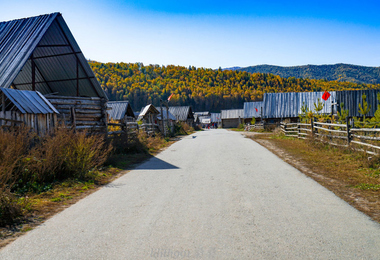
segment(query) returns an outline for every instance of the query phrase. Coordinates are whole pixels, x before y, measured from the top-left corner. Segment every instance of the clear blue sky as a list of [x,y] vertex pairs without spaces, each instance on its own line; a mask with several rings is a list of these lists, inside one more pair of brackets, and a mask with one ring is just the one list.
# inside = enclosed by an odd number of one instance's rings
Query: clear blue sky
[[240,0],[217,1],[197,0],[191,1],[169,0],[164,1],[150,0],[87,0],[83,1],[65,0],[0,0],[0,21],[4,21],[54,12],[61,12],[78,43],[87,58],[103,62],[142,62],[148,64],[193,66],[211,68],[267,64],[285,66],[345,63],[369,66],[380,66],[380,1],[321,0],[317,1],[281,1],[259,0],[246,1]]

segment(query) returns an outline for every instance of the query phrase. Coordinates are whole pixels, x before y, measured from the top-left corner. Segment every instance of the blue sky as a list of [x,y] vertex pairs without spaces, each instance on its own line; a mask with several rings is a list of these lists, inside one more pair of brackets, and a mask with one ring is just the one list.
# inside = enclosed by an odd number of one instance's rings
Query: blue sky
[[8,1],[0,0],[0,20],[4,21],[54,12],[61,12],[78,43],[87,58],[103,62],[142,62],[148,64],[193,66],[211,68],[267,64],[283,66],[291,66],[311,64],[326,64],[345,63],[369,66],[380,66],[380,1],[339,1],[335,0],[325,1],[272,1],[266,0],[254,1],[217,1],[197,0],[193,1],[109,0],[76,1],[70,0],[16,0]]

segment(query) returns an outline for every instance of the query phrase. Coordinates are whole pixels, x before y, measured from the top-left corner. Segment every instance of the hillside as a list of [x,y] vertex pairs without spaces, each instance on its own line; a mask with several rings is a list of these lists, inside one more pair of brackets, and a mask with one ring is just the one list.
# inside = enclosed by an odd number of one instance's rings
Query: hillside
[[263,65],[253,66],[242,68],[236,69],[240,71],[245,71],[251,73],[269,73],[280,76],[286,78],[293,77],[298,78],[321,79],[325,79],[329,81],[334,81],[359,83],[374,84],[380,84],[380,67],[368,67],[355,65],[345,64],[337,64],[333,65],[311,65],[299,66],[285,67],[269,65]]
[[284,78],[271,74],[256,73],[252,74],[244,71],[216,70],[201,68],[176,66],[172,65],[167,66],[151,65],[145,66],[141,63],[103,63],[91,61],[89,63],[102,87],[107,94],[110,100],[129,100],[134,110],[138,111],[144,106],[151,103],[158,107],[161,98],[166,100],[170,94],[174,94],[170,102],[171,105],[192,105],[195,111],[218,111],[222,109],[243,108],[243,102],[261,100],[264,92],[290,92],[313,91],[380,88],[380,85],[359,84],[346,82],[289,78]]

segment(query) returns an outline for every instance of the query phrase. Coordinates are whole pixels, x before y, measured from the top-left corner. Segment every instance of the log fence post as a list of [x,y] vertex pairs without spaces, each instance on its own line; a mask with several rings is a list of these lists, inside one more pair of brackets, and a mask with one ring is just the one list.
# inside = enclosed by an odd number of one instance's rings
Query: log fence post
[[351,130],[350,132],[351,126],[349,122],[349,117],[346,117],[346,121],[347,135],[347,144],[349,147],[351,140]]

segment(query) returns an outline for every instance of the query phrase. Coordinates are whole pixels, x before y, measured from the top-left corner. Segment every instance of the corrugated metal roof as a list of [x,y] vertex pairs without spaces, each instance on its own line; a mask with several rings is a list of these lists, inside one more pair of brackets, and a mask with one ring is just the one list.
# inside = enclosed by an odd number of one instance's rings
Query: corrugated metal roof
[[12,89],[0,88],[0,93],[4,93],[5,97],[9,99],[20,112],[24,114],[49,114],[53,113],[60,114],[55,108],[41,93],[34,91],[24,91],[16,90]]
[[244,118],[244,110],[242,109],[232,109],[230,110],[221,110],[221,119],[231,119]]
[[111,108],[111,110],[108,110],[109,117],[115,120],[122,120],[126,115],[131,117],[135,117],[135,116],[131,107],[131,106],[128,101],[110,101],[107,103],[107,107]]
[[[167,120],[167,115],[168,115],[166,107],[164,107],[162,108],[163,112],[163,116],[164,120]],[[169,111],[169,119],[175,121],[176,119],[174,115]],[[161,119],[161,112],[160,110],[162,109],[158,108],[158,110],[160,113],[157,117],[160,121]]]
[[211,113],[211,123],[220,123],[221,121],[221,113]]
[[76,42],[60,13],[44,15],[5,22],[0,22],[0,87],[8,88],[12,86],[17,89],[24,90],[32,90],[32,57],[35,65],[35,89],[45,95],[55,93],[65,96],[77,96],[77,70],[78,74],[79,96],[98,97],[102,97],[107,98],[88,63]]
[[194,117],[191,106],[171,106],[170,105],[169,110],[176,118],[176,120],[183,121],[185,121],[189,119],[194,119]]
[[301,112],[301,107],[305,104],[309,109],[314,111],[314,103],[318,103],[318,99],[325,105],[321,113],[326,114],[331,114],[331,102],[335,103],[336,99],[336,93],[337,92],[333,91],[328,92],[332,95],[330,97],[326,102],[322,98],[323,92],[301,92],[297,93],[293,92],[283,93],[264,93],[263,110],[263,118],[286,118],[297,117]]
[[359,104],[363,104],[362,95],[365,94],[366,96],[366,101],[370,107],[370,112],[365,116],[374,116],[374,114],[377,109],[378,102],[377,98],[377,94],[380,93],[380,90],[355,90],[351,91],[337,91],[336,94],[336,100],[338,104],[338,111],[341,111],[341,103],[345,103],[343,109],[348,109],[349,111],[349,116],[352,117],[359,117],[363,116],[359,113]]
[[[260,118],[261,116],[262,109],[263,105],[263,101],[258,101],[254,102],[245,102],[244,105],[244,118],[251,118],[255,117],[256,118]],[[257,108],[257,112],[256,110]]]

